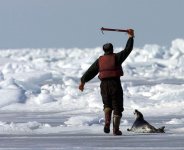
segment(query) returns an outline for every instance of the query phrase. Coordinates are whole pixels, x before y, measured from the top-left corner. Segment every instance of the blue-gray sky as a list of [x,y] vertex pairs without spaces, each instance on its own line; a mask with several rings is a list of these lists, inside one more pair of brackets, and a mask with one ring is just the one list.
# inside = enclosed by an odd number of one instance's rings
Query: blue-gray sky
[[140,47],[146,44],[151,43],[149,44],[169,45],[174,38],[184,38],[184,21],[183,17],[184,11],[184,0],[0,0],[0,49],[9,48],[71,48],[75,47],[82,48],[93,48],[102,45],[107,42],[112,42],[117,47],[124,46],[127,38],[124,33],[106,32],[103,36],[100,31],[100,27],[121,28],[133,28],[135,31],[135,46]]

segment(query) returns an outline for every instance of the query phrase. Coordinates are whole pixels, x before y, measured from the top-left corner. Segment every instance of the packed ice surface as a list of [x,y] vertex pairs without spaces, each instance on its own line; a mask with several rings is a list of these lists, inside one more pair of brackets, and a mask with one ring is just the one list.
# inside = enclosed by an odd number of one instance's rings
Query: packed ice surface
[[[0,93],[1,97],[0,106],[1,111],[27,111],[36,112],[65,111],[76,110],[92,112],[98,112],[102,111],[102,104],[99,89],[100,82],[97,76],[85,85],[85,90],[82,94],[78,89],[80,78],[86,70],[103,52],[100,47],[92,49],[79,49],[75,48],[71,49],[22,49],[0,50]],[[122,83],[124,91],[125,113],[131,115],[133,109],[140,109],[143,113],[145,112],[152,116],[178,114],[183,115],[184,101],[183,102],[184,92],[184,66],[184,39],[177,39],[172,42],[170,47],[162,47],[158,45],[146,45],[142,48],[135,48],[127,59],[123,64],[125,74],[122,78]],[[115,51],[117,52],[124,48],[116,48]]]
[[[81,77],[88,68],[103,52],[101,47],[89,49],[77,49],[79,48],[67,49],[12,49],[0,50],[0,111],[1,115],[0,126],[0,134],[30,134],[28,135],[36,134],[81,133],[94,134],[103,133],[102,129],[104,121],[103,116],[103,107],[101,99],[99,86],[100,82],[97,76],[92,80],[86,84],[84,92],[80,92],[78,89]],[[133,112],[135,108],[143,113],[146,119],[156,126],[165,125],[167,133],[184,134],[184,69],[184,39],[176,39],[172,41],[171,46],[166,47],[157,45],[150,45],[148,44],[141,48],[134,47],[132,52],[123,64],[125,75],[121,79],[124,92],[124,104],[125,110],[123,114],[123,118],[121,124],[125,134],[127,128],[131,126],[133,122]],[[33,113],[31,117],[25,117],[23,113]],[[124,48],[115,48],[115,52],[118,52]],[[48,114],[44,117],[42,113]],[[53,122],[52,118],[56,119]]]

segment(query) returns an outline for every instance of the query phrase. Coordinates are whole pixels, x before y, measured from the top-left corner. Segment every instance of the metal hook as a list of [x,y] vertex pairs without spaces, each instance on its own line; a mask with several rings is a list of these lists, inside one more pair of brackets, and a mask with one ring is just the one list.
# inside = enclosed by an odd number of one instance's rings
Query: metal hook
[[104,34],[103,30],[103,26],[101,29],[102,34]]

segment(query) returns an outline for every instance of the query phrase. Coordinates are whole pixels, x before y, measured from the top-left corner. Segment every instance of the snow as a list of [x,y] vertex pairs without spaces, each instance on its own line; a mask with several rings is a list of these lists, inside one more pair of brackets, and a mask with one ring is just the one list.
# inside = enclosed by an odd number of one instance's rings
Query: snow
[[[61,149],[162,149],[184,149],[183,139],[184,137],[184,75],[184,39],[176,39],[171,42],[171,47],[147,44],[141,48],[135,47],[131,54],[123,64],[125,75],[121,80],[124,91],[124,110],[120,128],[123,130],[123,136],[119,137],[114,137],[111,132],[109,135],[103,133],[104,118],[103,113],[103,107],[100,94],[99,81],[98,76],[86,84],[84,92],[78,91],[78,86],[80,82],[80,78],[86,70],[99,56],[103,54],[101,47],[81,49],[76,48],[70,49],[10,49],[0,50],[0,149]],[[145,119],[157,128],[162,126],[166,127],[166,134],[143,134],[131,133],[125,130],[131,127],[134,120],[133,112],[135,108],[143,113]],[[122,49],[117,47],[114,51],[118,52]]]

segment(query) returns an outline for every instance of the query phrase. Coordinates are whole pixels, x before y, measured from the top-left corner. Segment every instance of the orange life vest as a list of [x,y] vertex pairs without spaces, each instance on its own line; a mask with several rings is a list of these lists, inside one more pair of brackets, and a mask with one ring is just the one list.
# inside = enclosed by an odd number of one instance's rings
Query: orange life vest
[[122,65],[118,66],[116,65],[115,58],[115,54],[112,54],[108,55],[104,55],[99,57],[99,62],[98,60],[99,66],[99,78],[102,79],[108,78],[117,77],[123,76],[123,70],[121,66]]

